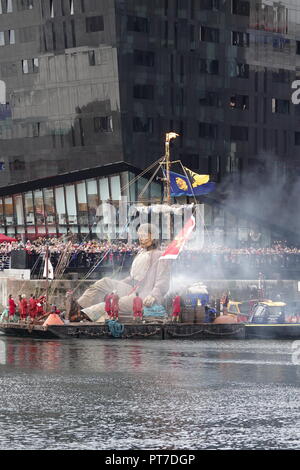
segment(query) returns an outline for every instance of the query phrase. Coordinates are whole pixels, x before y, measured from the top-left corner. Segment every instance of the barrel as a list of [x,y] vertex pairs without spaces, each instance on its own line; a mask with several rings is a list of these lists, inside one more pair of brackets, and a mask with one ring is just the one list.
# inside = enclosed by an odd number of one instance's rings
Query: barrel
[[195,319],[194,323],[198,324],[206,322],[205,321],[205,307],[203,306],[197,306],[195,309]]
[[181,322],[184,323],[188,323],[192,324],[194,323],[195,315],[195,307],[191,306],[186,306],[182,308],[181,313]]

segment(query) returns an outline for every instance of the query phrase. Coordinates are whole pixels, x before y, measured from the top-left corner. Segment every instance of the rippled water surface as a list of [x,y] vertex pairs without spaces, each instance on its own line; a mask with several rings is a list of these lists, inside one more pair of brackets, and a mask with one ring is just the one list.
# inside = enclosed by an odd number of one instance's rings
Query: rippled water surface
[[44,341],[0,337],[0,386],[1,393],[0,410],[0,449],[300,449],[300,415],[299,392],[300,367],[292,364],[292,341],[170,341],[84,340]]

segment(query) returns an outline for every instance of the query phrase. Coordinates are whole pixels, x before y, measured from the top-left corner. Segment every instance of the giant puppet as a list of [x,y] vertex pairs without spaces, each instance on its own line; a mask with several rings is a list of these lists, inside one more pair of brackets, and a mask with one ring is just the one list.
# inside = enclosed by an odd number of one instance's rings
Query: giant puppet
[[88,288],[77,301],[82,311],[91,321],[103,322],[108,318],[105,309],[105,297],[115,291],[119,297],[119,316],[121,321],[131,318],[133,301],[137,291],[142,299],[144,306],[150,307],[156,304],[162,304],[165,296],[169,289],[170,277],[170,273],[169,262],[164,259],[160,259],[163,253],[158,246],[158,238],[156,232],[156,227],[151,224],[144,224],[139,227],[138,232],[139,243],[141,248],[138,254],[135,258],[132,264],[129,276],[123,280],[117,280],[106,277],[101,279]]

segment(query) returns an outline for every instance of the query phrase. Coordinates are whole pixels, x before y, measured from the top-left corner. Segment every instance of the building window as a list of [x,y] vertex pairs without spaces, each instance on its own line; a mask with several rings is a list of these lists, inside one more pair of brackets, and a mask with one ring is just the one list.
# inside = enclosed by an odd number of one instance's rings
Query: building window
[[99,198],[98,193],[97,182],[98,181],[90,179],[92,180],[87,180],[87,195],[88,199],[89,217],[89,221],[90,225],[94,225],[99,203]]
[[249,77],[249,70],[250,72],[249,64],[242,63],[238,63],[235,61],[230,61],[229,64],[229,75],[232,77],[243,78],[248,79]]
[[33,0],[18,0],[17,5],[18,10],[21,11],[25,10],[29,10],[33,9]]
[[32,69],[33,73],[37,73],[39,70],[39,59],[37,58],[33,58],[32,61]]
[[219,73],[219,64],[218,60],[200,59],[200,64],[199,62],[200,68],[200,73],[202,73],[216,75]]
[[23,74],[28,74],[29,72],[29,60],[26,59],[22,61],[22,68]]
[[138,117],[134,117],[133,120],[133,132],[135,132],[140,133],[138,132],[145,133],[153,133],[153,118],[146,118]]
[[148,33],[149,31],[149,23],[148,18],[141,17],[135,16],[129,16],[131,15],[127,16],[127,29],[128,31],[137,32],[141,32]]
[[231,109],[248,110],[249,108],[249,96],[247,95],[234,95],[230,97],[229,106]]
[[[67,217],[66,212],[65,199],[64,188],[62,187],[56,187],[55,190],[55,200],[56,212],[58,219],[58,223],[61,225],[66,225],[67,223]],[[60,226],[59,231],[59,232],[63,232],[63,231]]]
[[[3,2],[2,3],[3,9],[2,10],[3,13],[12,13],[13,11],[13,7],[12,0],[4,0],[4,2]],[[3,4],[4,3],[4,5]]]
[[206,91],[204,95],[205,96],[200,97],[199,99],[199,103],[201,106],[218,107],[221,105],[221,102],[219,93],[215,92]]
[[15,30],[9,30],[8,33],[9,39],[9,43],[10,45],[15,44]]
[[250,3],[249,1],[241,0],[232,0],[232,13],[236,15],[249,16],[250,16]]
[[78,223],[81,225],[88,225],[88,214],[87,195],[86,186],[85,182],[81,182],[76,184],[77,199]]
[[134,98],[139,99],[146,99],[153,100],[154,98],[154,89],[153,85],[135,85],[133,90],[133,94]]
[[105,116],[103,117],[94,117],[94,128],[95,132],[113,132],[113,127],[112,116]]
[[32,136],[35,137],[39,137],[40,135],[40,122],[35,122],[37,123],[32,123]]
[[290,81],[290,74],[289,70],[283,69],[277,69],[272,72],[272,81],[276,83],[289,83]]
[[37,190],[35,191],[34,192],[34,203],[35,209],[36,221],[37,225],[45,225],[45,210],[44,205],[43,194],[41,190]]
[[290,110],[290,105],[289,100],[284,100],[273,98],[272,99],[272,113],[289,114]]
[[137,65],[152,67],[154,66],[154,58],[155,56],[154,52],[150,51],[148,51],[134,50],[134,64]]
[[38,73],[39,69],[39,60],[38,58],[34,58],[32,59],[26,59],[22,60],[22,68],[23,74]]
[[273,48],[275,51],[284,52],[288,52],[290,48],[290,40],[285,38],[281,36],[275,36],[274,34],[273,41]]
[[248,129],[247,127],[239,126],[231,126],[230,133],[230,137],[231,141],[248,141]]
[[200,40],[203,41],[208,42],[219,43],[219,29],[207,27],[205,26],[201,26],[200,29]]
[[300,132],[295,132],[295,144],[296,146],[300,145]]
[[15,30],[9,30],[1,32],[0,33],[0,46],[10,45],[15,44]]
[[96,64],[95,53],[94,49],[93,51],[89,51],[88,53],[89,65],[91,66],[95,66]]
[[249,33],[246,33],[233,31],[232,34],[232,45],[240,47],[249,47]]
[[68,221],[69,225],[77,224],[77,210],[76,205],[75,186],[72,184],[65,186],[66,196],[66,204],[68,216]]
[[200,10],[214,10],[218,11],[220,8],[220,0],[200,0]]
[[86,32],[89,33],[101,31],[105,30],[104,29],[104,25],[103,16],[93,16],[95,17],[90,17],[86,18]]
[[217,139],[218,137],[218,126],[215,124],[214,124],[202,122],[200,123],[199,124],[199,137],[202,138],[213,139]]

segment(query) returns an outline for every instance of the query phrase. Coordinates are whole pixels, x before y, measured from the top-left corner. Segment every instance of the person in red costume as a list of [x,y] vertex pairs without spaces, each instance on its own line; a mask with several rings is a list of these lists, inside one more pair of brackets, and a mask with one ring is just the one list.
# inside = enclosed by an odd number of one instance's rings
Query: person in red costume
[[112,311],[112,307],[111,300],[112,302],[113,293],[109,294],[108,293],[106,297],[105,298],[105,310],[110,320],[111,319],[113,318]]
[[27,300],[25,295],[24,293],[21,297],[20,306],[20,314],[21,320],[22,320],[26,321],[28,313],[28,305]]
[[37,302],[38,304],[38,302],[33,294],[31,294],[31,296],[29,300],[29,315],[32,322],[33,322],[37,315],[38,311]]
[[9,309],[9,321],[13,321],[16,311],[16,304],[11,294],[10,293],[8,301]]
[[133,300],[133,318],[136,322],[137,319],[142,319],[143,315],[143,300],[140,296],[139,298],[139,294],[137,291],[136,296]]
[[172,321],[176,321],[179,322],[179,318],[181,311],[181,299],[179,295],[178,296],[178,292],[173,300],[172,317]]
[[37,311],[36,315],[37,317],[41,316],[45,314],[44,308],[45,300],[46,302],[46,297],[43,295],[37,299]]
[[111,300],[111,309],[112,313],[111,315],[114,320],[118,321],[119,317],[119,297],[116,292],[117,291],[113,291],[112,297]]

